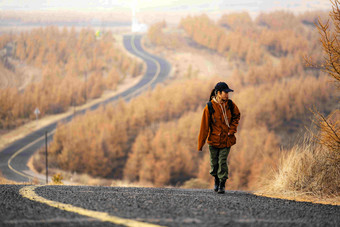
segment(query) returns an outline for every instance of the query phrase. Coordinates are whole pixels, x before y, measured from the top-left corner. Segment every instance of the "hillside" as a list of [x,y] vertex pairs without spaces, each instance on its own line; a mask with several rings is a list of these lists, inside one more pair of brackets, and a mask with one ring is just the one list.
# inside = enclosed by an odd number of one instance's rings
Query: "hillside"
[[[98,110],[80,117],[68,124],[59,126],[50,148],[54,159],[53,167],[73,172],[82,173],[113,180],[124,180],[160,186],[170,185],[175,186],[207,187],[212,178],[208,174],[209,165],[207,147],[200,155],[196,150],[196,143],[202,110],[215,83],[222,80],[226,81],[235,91],[231,98],[238,106],[241,112],[241,122],[237,136],[238,143],[232,150],[229,161],[231,172],[228,189],[254,190],[258,187],[261,176],[276,167],[282,149],[288,150],[303,137],[305,126],[310,125],[311,112],[307,109],[315,105],[325,114],[330,113],[336,104],[333,98],[334,90],[321,70],[308,68],[305,64],[303,56],[312,56],[316,62],[322,62],[322,50],[318,43],[317,32],[312,24],[318,15],[307,13],[299,16],[286,12],[276,12],[261,15],[253,21],[246,13],[225,15],[216,23],[204,15],[183,18],[178,28],[167,27],[166,22],[156,24],[150,29],[144,44],[146,48],[169,59],[176,69],[173,78],[165,84],[127,103],[121,102],[118,107]],[[90,157],[102,154],[110,158],[92,162],[95,158],[86,160],[70,158],[85,153]],[[80,132],[77,137],[70,138],[68,134],[73,130]],[[241,26],[236,21],[246,21]],[[37,155],[36,164],[41,159]],[[93,167],[82,169],[84,165]],[[88,131],[80,130],[86,126]]]
[[126,78],[133,78],[141,74],[143,65],[126,54],[110,32],[105,32],[97,37],[95,31],[90,29],[83,29],[78,32],[73,29],[49,27],[36,29],[18,34],[1,35],[1,46],[0,79],[1,83],[0,96],[0,130],[4,132],[15,128],[36,118],[33,111],[38,107],[42,116],[61,113],[67,111],[69,107],[83,105],[90,99],[98,98],[107,90],[116,90],[118,85],[122,83]]

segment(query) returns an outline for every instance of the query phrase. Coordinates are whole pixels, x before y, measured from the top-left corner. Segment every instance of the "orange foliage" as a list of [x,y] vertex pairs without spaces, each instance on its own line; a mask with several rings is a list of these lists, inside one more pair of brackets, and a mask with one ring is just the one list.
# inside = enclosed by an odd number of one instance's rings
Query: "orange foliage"
[[[185,114],[177,120],[166,123],[161,123],[156,129],[150,127],[139,133],[132,147],[132,151],[129,155],[124,171],[125,178],[131,181],[138,181],[152,183],[157,186],[172,185],[176,185],[180,184],[191,177],[197,177],[205,181],[208,181],[213,178],[209,175],[209,158],[206,145],[204,151],[204,157],[194,149],[196,145],[198,132],[201,116],[201,108],[195,112]],[[270,169],[275,167],[275,163],[277,160],[279,140],[273,132],[269,132],[266,125],[261,126],[255,125],[247,125],[243,124],[241,131],[238,136],[238,141],[237,146],[233,147],[230,159],[230,166],[231,178],[227,186],[233,189],[243,189],[254,188],[257,184],[259,176]],[[238,98],[236,102],[242,106],[255,106],[247,98],[243,99]],[[276,113],[262,111],[263,106],[259,106],[260,113],[264,115],[275,114],[280,114],[279,109]],[[264,125],[267,122],[261,121]]]
[[[251,49],[252,53],[254,53],[255,57],[259,57],[263,56],[262,50],[259,48],[254,49],[253,46],[254,44],[257,48],[256,40],[250,39],[253,34],[252,29],[235,30],[227,33],[226,30],[216,24],[209,18],[205,15],[193,17],[189,16],[181,20],[180,27],[184,29],[191,38],[196,42],[201,45],[217,51],[219,53],[231,59],[251,60],[250,56],[247,57],[248,50]],[[222,18],[222,24],[228,22],[223,22],[225,19]],[[244,33],[249,34],[245,37]],[[257,59],[257,62],[262,61],[259,59]]]
[[[131,181],[150,182],[158,186],[169,185],[179,185],[188,179],[197,177],[205,181],[212,179],[209,175],[209,163],[205,154],[200,154],[195,150],[198,132],[203,106],[213,84],[192,79],[185,82],[178,82],[166,87],[159,87],[154,90],[132,100],[126,104],[122,102],[116,107],[109,107],[79,117],[74,121],[66,125],[59,126],[53,142],[50,148],[51,152],[57,156],[51,160],[57,160],[57,165],[67,170],[87,173],[98,176],[125,178]],[[330,93],[328,88],[320,85],[320,80],[325,80],[312,77],[307,79],[293,78],[285,83],[278,81],[273,85],[265,84],[258,87],[251,86],[240,91],[233,99],[239,107],[242,114],[242,118],[237,146],[233,147],[230,159],[230,176],[229,187],[247,189],[256,187],[259,176],[270,168],[274,168],[280,139],[267,128],[275,129],[285,127],[292,120],[302,119],[308,111],[305,107],[311,106],[317,100],[326,108]],[[92,159],[82,159],[83,156],[95,157],[94,150],[102,157],[109,157],[110,160],[103,158],[96,172],[84,166],[91,165],[95,169],[96,162],[90,163]],[[103,139],[103,129],[108,127],[111,134]],[[115,141],[115,145],[102,152],[103,147],[109,147],[105,144]],[[203,151],[207,153],[207,145]]]
[[167,26],[165,21],[157,23],[156,23],[151,26],[148,31],[147,36],[151,43],[156,45],[163,46],[167,48],[175,48],[179,46],[180,45],[180,41],[179,37],[173,34],[168,33],[164,32],[164,30]]
[[0,36],[0,50],[4,48],[8,42],[9,43],[12,39],[13,41],[13,35],[9,34],[4,34]]
[[285,56],[289,54],[294,54],[299,51],[306,52],[308,49],[308,42],[307,38],[302,36],[300,31],[296,31],[288,29],[277,30],[273,31],[274,30],[263,29],[260,35],[261,44],[265,46],[268,50],[271,53],[275,56]]
[[330,111],[330,107],[332,103],[334,104],[331,99],[333,91],[327,82],[327,77],[322,77],[318,78],[312,77],[296,77],[288,80],[278,81],[271,83],[261,85],[256,87],[252,86],[242,89],[233,100],[237,103],[242,115],[242,123],[244,127],[249,128],[254,127],[260,123],[265,123],[269,129],[274,129],[280,127],[288,126],[290,121],[301,119],[306,117],[305,115],[309,113],[308,109],[315,105],[319,106],[322,111],[325,112]]
[[150,182],[157,186],[171,185],[178,185],[191,178],[197,176],[198,163],[199,159],[199,155],[195,148],[199,128],[196,126],[200,123],[201,113],[197,112],[189,112],[177,120],[165,123],[161,123],[155,131],[148,127],[145,131],[141,131],[135,141],[124,170],[124,174],[125,178],[131,181]]
[[256,18],[255,23],[262,26],[265,26],[271,29],[275,30],[290,29],[296,27],[296,25],[300,24],[300,22],[292,12],[282,11],[274,11],[276,12],[266,13],[262,13]]
[[274,61],[269,58],[268,57],[263,65],[250,65],[248,72],[244,73],[237,70],[232,75],[232,81],[239,84],[243,86],[255,85],[259,85],[265,83],[273,83],[277,81],[299,76],[302,76],[306,74],[305,69],[303,64],[303,60],[302,56],[297,55],[294,57],[283,57],[276,61],[276,65],[274,65]]
[[250,16],[247,12],[243,12],[241,13],[237,13],[223,14],[218,23],[223,26],[227,28],[229,28],[233,30],[240,30],[251,29],[249,28],[253,27],[253,22]]
[[328,12],[324,11],[308,11],[299,15],[298,18],[301,22],[307,25],[313,26],[314,27],[318,20],[320,18],[323,23],[327,21],[329,14]]
[[[272,132],[269,132],[265,126],[257,126],[241,130],[237,135],[237,144],[232,148],[228,159],[229,173],[229,178],[227,182],[227,188],[232,190],[237,189],[247,190],[256,188],[260,179],[258,178],[270,170],[275,168],[279,153],[277,151],[279,147],[279,142],[276,135]],[[209,173],[210,168],[209,151],[206,151],[205,157],[201,160],[197,177],[207,182],[211,181],[213,178]]]
[[[338,96],[340,77],[339,51],[340,15],[340,0],[331,0],[333,5],[330,17],[332,25],[328,22],[324,23],[322,19],[318,20],[318,28],[320,35],[321,46],[326,56],[320,65],[320,61],[316,65],[309,61],[308,64],[322,68],[332,79],[336,86],[337,90],[330,89],[326,91],[322,89],[314,91],[323,94],[332,93],[333,97],[328,98],[321,95],[320,97],[322,102],[326,102],[330,99],[334,99],[335,104],[326,114],[319,112],[324,110],[318,106],[314,107],[312,112],[314,116],[313,123],[317,128],[316,132],[310,130],[311,134],[306,134],[304,141],[298,143],[289,151],[281,155],[278,169],[270,175],[266,175],[261,189],[265,194],[275,196],[289,196],[293,195],[301,198],[308,196],[315,200],[315,197],[319,199],[323,198],[332,201],[339,201],[340,195],[340,135],[340,112],[338,106]],[[315,82],[319,83],[320,88],[324,87],[328,81],[322,78]]]
[[34,117],[33,111],[37,107],[40,109],[41,115],[59,113],[64,111],[71,105],[79,105],[85,103],[87,98],[99,98],[105,89],[115,89],[121,79],[126,75],[130,75],[135,76],[140,74],[141,70],[141,65],[132,60],[115,47],[115,41],[111,33],[105,32],[100,40],[96,40],[94,31],[90,29],[83,29],[78,33],[73,29],[69,30],[65,28],[61,30],[55,27],[41,28],[35,29],[30,32],[22,33],[15,37],[15,57],[29,64],[34,65],[42,70],[42,79],[39,83],[29,84],[23,92],[5,89],[0,91],[0,97],[5,97],[8,92],[16,103],[1,101],[0,99],[1,119],[0,128],[11,128],[21,123],[18,119],[23,118],[25,119]]
[[[261,14],[257,18],[255,24],[251,19],[247,13],[231,14],[226,14],[222,16],[219,22],[220,26],[215,23],[205,15],[197,16],[193,17],[189,16],[181,20],[180,27],[184,29],[189,36],[197,43],[210,49],[214,50],[230,59],[239,59],[244,61],[248,64],[262,64],[264,55],[269,54],[278,57],[290,55],[297,55],[306,54],[309,52],[316,52],[320,53],[320,47],[318,47],[318,41],[315,37],[315,32],[311,28],[307,27],[297,18],[292,13],[276,12],[275,13]],[[322,58],[314,54],[318,61]],[[222,26],[232,29],[230,31],[223,28]]]
[[[279,13],[279,16],[262,16],[254,23],[254,28],[238,29],[234,18],[247,15],[233,15],[225,20],[233,27],[232,32],[216,24],[206,16],[188,17],[182,20],[181,26],[195,42],[229,58],[243,61],[244,69],[236,68],[233,73],[226,81],[235,91],[231,98],[238,106],[241,112],[241,119],[237,137],[237,144],[232,148],[229,159],[230,177],[226,188],[235,189],[254,190],[263,174],[276,167],[279,154],[279,147],[288,143],[280,132],[292,135],[298,131],[310,114],[308,108],[316,104],[322,112],[329,112],[334,104],[332,100],[333,90],[326,84],[327,80],[319,71],[315,72],[306,71],[303,61],[303,56],[308,53],[312,53],[320,59],[320,48],[316,47],[314,33],[307,28],[292,14]],[[124,178],[128,180],[152,183],[156,186],[173,185],[180,185],[191,178],[198,178],[206,183],[213,179],[209,174],[209,153],[206,145],[202,154],[196,151],[197,136],[203,108],[212,89],[218,80],[226,80],[219,78],[209,81],[204,81],[195,79],[173,82],[165,86],[159,86],[155,89],[133,99],[128,103],[121,102],[116,106],[88,113],[67,124],[59,126],[51,147],[56,166],[72,171],[87,173],[97,176]],[[273,31],[266,28],[282,22],[284,15],[289,20]],[[273,22],[268,21],[270,17],[274,17]],[[124,63],[124,59],[118,61]],[[261,25],[266,23],[266,27]]]
[[[191,81],[179,82],[173,84],[166,87],[159,86],[152,92],[148,92],[132,100],[128,103],[121,102],[115,107],[102,108],[96,111],[78,117],[68,124],[58,126],[54,139],[49,149],[53,155],[54,164],[66,170],[86,173],[97,176],[123,178],[122,171],[131,148],[135,139],[146,127],[156,127],[157,122],[168,121],[179,118],[187,112],[195,110],[202,105],[201,100],[208,100],[209,89],[213,86],[211,82],[192,80]],[[168,183],[167,177],[162,175],[161,179],[149,181],[163,184]],[[147,131],[144,136],[139,137],[138,141],[145,141],[145,136],[149,139]],[[195,143],[194,137],[198,137],[194,130],[191,139],[191,143]],[[181,144],[182,150],[189,149],[190,146]],[[155,138],[163,139],[164,134],[157,134]],[[159,127],[166,129],[167,127],[161,124]],[[99,155],[99,160],[95,160],[96,155]],[[184,165],[184,169],[190,168]],[[185,126],[182,131],[186,131]],[[140,147],[147,145],[137,145]],[[183,158],[185,154],[179,156]],[[100,165],[100,167],[95,167],[95,165]],[[166,138],[172,139],[172,136]],[[188,117],[187,121],[191,122]]]
[[[52,159],[59,167],[65,170],[81,173],[88,173],[94,176],[107,176],[116,177],[121,175],[120,171],[123,166],[122,159],[123,161],[125,155],[123,151],[126,141],[127,143],[126,126],[122,124],[118,124],[117,121],[103,123],[102,120],[96,117],[89,117],[85,119],[83,117],[79,117],[74,120],[72,125],[59,125],[53,142],[49,149]],[[101,125],[101,128],[90,128],[94,125]],[[89,140],[89,138],[96,138],[96,140]],[[102,113],[103,109],[100,110]]]

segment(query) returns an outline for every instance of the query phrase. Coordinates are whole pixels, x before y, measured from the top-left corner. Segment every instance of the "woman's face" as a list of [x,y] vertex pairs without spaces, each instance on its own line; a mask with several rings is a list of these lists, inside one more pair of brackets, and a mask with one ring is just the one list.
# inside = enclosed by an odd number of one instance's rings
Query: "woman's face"
[[222,92],[218,92],[218,94],[220,101],[224,103],[228,101],[228,93],[223,91]]

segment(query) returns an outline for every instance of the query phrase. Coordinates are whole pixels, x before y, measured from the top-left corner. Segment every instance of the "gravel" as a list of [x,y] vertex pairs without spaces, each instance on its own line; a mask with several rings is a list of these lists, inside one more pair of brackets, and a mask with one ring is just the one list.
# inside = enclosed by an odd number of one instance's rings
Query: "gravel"
[[[225,195],[218,194],[210,190],[162,188],[93,187],[88,186],[44,186],[36,189],[37,194],[47,199],[69,204],[90,210],[106,212],[111,215],[134,220],[168,226],[293,226],[340,226],[340,206],[325,205],[268,198],[254,195],[249,193],[237,191],[227,191]],[[0,185],[0,226],[117,226],[111,223],[102,222],[93,218],[61,210],[23,198],[18,191],[25,185]]]

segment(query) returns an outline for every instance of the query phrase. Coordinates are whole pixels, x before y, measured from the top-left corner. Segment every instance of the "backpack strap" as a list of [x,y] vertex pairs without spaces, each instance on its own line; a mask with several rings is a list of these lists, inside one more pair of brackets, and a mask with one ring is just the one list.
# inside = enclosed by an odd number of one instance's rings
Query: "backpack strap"
[[210,116],[215,112],[214,107],[213,109],[212,102],[210,101],[207,103]]
[[228,99],[228,106],[231,113],[231,117],[233,118],[235,114],[234,113],[234,108],[233,101],[230,100],[232,99]]
[[234,111],[234,106],[232,100],[228,99],[228,107],[231,112],[232,118],[232,120],[235,116]]
[[[213,119],[213,117],[212,116],[215,111],[212,105],[212,103],[210,100],[207,104],[209,112],[210,117],[210,121],[211,123]],[[210,125],[209,125],[211,132],[212,130],[212,126],[210,122]]]
[[[212,102],[210,101],[207,103],[210,117],[210,122],[214,121],[213,120],[213,116],[212,116],[215,111],[212,105]],[[232,121],[234,117],[235,118],[234,110],[234,106],[232,100],[228,99],[228,107],[231,112],[232,117]],[[210,129],[212,132],[212,126],[210,123]]]

